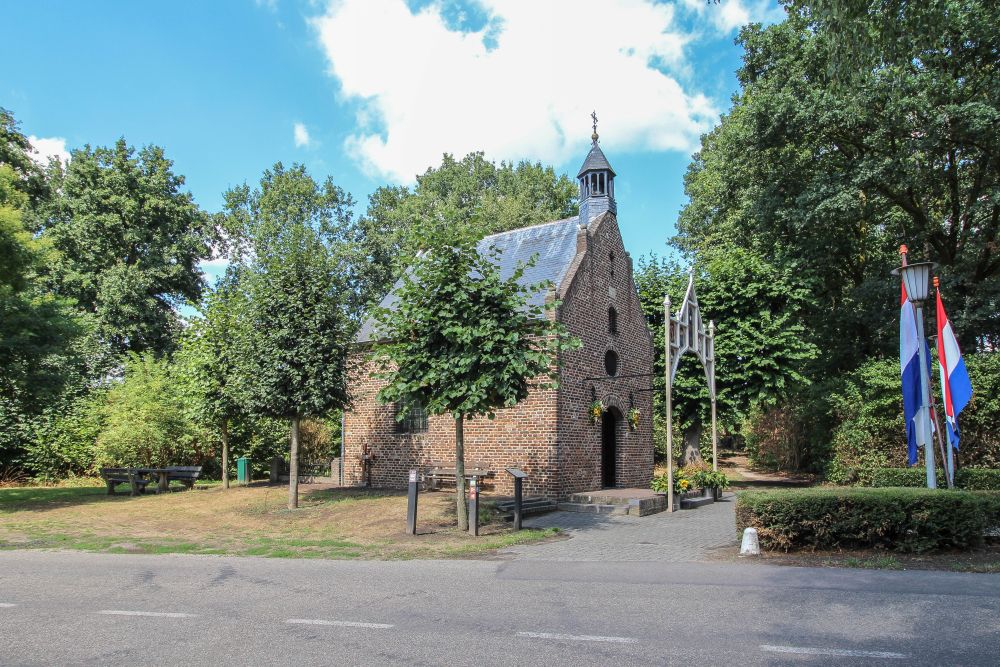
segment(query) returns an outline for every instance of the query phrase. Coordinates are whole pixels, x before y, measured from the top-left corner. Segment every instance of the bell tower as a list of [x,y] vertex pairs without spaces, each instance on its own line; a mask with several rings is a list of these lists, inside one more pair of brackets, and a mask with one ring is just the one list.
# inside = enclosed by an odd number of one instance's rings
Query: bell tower
[[617,214],[617,210],[614,195],[614,181],[615,173],[598,144],[597,121],[596,111],[591,116],[593,123],[592,146],[577,176],[580,190],[580,225],[586,225],[594,218],[607,211]]

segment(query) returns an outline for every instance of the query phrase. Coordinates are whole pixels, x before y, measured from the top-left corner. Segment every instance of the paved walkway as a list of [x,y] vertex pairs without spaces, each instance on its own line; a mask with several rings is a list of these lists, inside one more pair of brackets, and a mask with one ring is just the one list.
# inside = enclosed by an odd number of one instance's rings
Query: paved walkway
[[727,492],[722,501],[694,509],[670,513],[664,512],[644,517],[599,515],[585,513],[555,512],[525,520],[524,526],[542,528],[555,526],[564,529],[569,538],[540,544],[515,546],[500,552],[520,560],[579,561],[685,562],[703,560],[709,550],[727,546],[738,547],[735,523],[735,496]]

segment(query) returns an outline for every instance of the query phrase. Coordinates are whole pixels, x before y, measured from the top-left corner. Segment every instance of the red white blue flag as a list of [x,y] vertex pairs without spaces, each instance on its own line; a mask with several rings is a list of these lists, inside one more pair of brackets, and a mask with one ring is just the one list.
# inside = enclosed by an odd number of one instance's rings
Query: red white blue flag
[[902,289],[900,327],[900,359],[905,428],[908,448],[908,462],[912,467],[917,461],[918,445],[926,445],[923,441],[925,432],[920,423],[923,413],[920,409],[921,405],[920,361],[917,329],[914,308],[908,299],[906,288],[904,283]]
[[973,392],[972,386],[953,330],[945,312],[939,288],[937,294],[937,325],[938,333],[937,346],[942,390],[944,401],[948,439],[952,447],[958,449],[959,443],[958,416],[971,399]]

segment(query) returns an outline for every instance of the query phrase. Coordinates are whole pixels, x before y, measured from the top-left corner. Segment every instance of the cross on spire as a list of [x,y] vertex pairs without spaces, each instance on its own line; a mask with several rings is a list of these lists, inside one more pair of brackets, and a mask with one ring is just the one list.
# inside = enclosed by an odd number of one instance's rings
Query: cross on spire
[[597,143],[599,136],[597,132],[597,125],[598,119],[596,114],[596,110],[592,112],[591,116],[593,123],[593,128],[592,141],[595,145]]

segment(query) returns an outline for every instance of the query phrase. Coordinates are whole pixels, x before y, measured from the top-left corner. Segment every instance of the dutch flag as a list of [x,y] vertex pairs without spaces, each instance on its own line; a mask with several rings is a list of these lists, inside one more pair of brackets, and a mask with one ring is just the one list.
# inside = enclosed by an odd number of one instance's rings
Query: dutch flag
[[900,330],[900,361],[905,425],[908,449],[908,462],[911,466],[917,463],[917,445],[924,446],[923,437],[925,432],[920,423],[924,413],[920,409],[921,405],[920,366],[919,348],[914,308],[908,299],[905,283],[902,287]]
[[[950,445],[957,450],[959,445],[959,432],[957,422],[958,415],[971,400],[973,389],[954,333],[945,311],[939,288],[937,294],[937,320],[938,340],[937,344],[939,365],[946,418],[946,429]],[[935,286],[939,286],[936,277]]]

